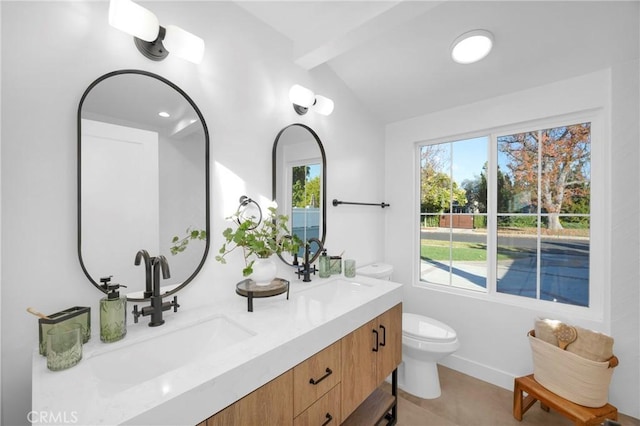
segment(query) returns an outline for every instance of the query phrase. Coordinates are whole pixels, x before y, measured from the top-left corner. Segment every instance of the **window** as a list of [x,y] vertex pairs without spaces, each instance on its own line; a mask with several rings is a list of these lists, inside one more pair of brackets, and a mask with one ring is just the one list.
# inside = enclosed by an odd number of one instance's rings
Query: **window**
[[494,294],[504,294],[583,307],[590,306],[591,144],[591,122],[582,122],[515,133],[507,132],[476,138],[420,145],[420,278],[422,282]]
[[305,164],[297,166],[293,166],[291,170],[292,181],[291,190],[292,209],[291,213],[292,233],[300,238],[301,241],[307,241],[311,238],[319,238],[320,234],[320,189],[321,184],[320,180],[321,166],[318,162],[314,164]]
[[590,154],[591,123],[583,123],[497,137],[498,164],[497,221],[498,253],[505,254],[497,265],[497,291],[539,299],[582,306],[589,306]]
[[421,197],[421,236],[420,240],[421,280],[428,282],[479,291],[486,291],[487,269],[487,185],[486,173],[488,146],[488,137],[477,138],[424,146],[420,147],[421,175],[420,179]]

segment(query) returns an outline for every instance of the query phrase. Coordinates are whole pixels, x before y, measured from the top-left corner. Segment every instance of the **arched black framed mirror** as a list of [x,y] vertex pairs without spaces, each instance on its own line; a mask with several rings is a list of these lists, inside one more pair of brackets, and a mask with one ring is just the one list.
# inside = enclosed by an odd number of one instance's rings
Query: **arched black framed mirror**
[[101,76],[86,89],[79,104],[78,115],[77,175],[78,191],[78,253],[80,264],[89,281],[102,291],[99,282],[101,277],[113,275],[113,282],[128,286],[123,291],[131,301],[145,300],[145,265],[134,265],[137,252],[144,249],[152,256],[166,256],[172,277],[162,281],[161,295],[166,296],[174,294],[192,281],[204,264],[209,248],[209,136],[207,126],[201,112],[191,98],[175,84],[160,76],[141,70],[119,70]]
[[[302,241],[307,241],[311,238],[316,238],[324,244],[326,235],[326,157],[323,145],[317,134],[308,126],[298,123],[294,123],[283,128],[277,135],[273,144],[272,159],[272,192],[273,200],[278,204],[278,212],[289,217],[290,230]],[[321,253],[317,244],[313,244],[310,249],[314,253],[313,260]],[[281,259],[288,264],[292,264],[293,258],[287,254],[282,254]]]

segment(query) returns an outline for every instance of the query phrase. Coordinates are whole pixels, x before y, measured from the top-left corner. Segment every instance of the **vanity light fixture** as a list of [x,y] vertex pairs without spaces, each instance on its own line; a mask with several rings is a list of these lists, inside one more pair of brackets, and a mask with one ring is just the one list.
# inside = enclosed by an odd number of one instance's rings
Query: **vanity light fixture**
[[320,95],[316,95],[310,90],[297,84],[292,86],[289,92],[289,98],[293,105],[294,110],[300,115],[305,115],[310,108],[316,112],[323,115],[330,115],[334,108],[334,102],[330,99]]
[[463,34],[454,41],[451,48],[451,56],[454,61],[461,64],[470,64],[479,61],[489,54],[493,45],[493,34],[485,30],[474,30]]
[[162,61],[168,56],[169,52],[181,58],[197,64],[201,63],[204,53],[204,40],[174,25],[160,26],[157,17],[152,12],[130,0],[110,0],[109,15],[109,24],[114,27],[133,36],[136,47],[146,57],[155,61]]

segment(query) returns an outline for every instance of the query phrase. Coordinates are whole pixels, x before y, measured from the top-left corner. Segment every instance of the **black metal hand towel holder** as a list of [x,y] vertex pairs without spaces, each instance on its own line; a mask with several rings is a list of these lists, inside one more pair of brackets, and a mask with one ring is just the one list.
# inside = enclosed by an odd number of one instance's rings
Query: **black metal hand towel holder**
[[371,206],[375,206],[382,207],[380,208],[390,207],[390,204],[382,202],[383,203],[370,203],[352,202],[340,201],[334,198],[333,202],[333,206],[337,206],[341,204],[356,205]]

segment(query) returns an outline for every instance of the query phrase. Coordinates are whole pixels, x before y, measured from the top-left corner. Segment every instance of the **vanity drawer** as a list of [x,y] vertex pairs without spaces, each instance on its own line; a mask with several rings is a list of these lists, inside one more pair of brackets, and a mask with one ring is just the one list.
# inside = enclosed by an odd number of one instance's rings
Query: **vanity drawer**
[[340,362],[341,356],[341,341],[338,341],[293,368],[294,394],[294,417],[301,413],[340,382],[341,374]]
[[340,417],[341,386],[338,384],[307,409],[294,419],[294,426],[335,426],[340,424]]

